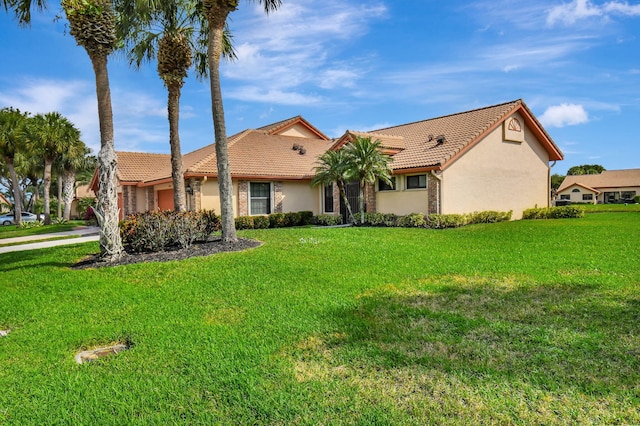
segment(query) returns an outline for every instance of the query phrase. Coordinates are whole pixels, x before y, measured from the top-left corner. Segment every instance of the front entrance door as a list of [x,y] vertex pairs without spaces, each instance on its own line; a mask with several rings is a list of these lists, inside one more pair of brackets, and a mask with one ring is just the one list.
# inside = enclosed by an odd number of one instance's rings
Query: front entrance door
[[[345,192],[353,214],[355,215],[359,209],[359,182],[353,182],[345,184]],[[348,214],[344,200],[340,196],[340,213],[343,219],[343,223],[350,223],[351,219]]]

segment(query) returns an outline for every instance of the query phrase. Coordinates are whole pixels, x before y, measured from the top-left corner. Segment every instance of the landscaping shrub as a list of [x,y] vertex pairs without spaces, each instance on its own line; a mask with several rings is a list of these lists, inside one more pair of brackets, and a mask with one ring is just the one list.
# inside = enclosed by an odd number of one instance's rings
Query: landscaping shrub
[[640,204],[640,195],[638,195],[634,197],[634,201],[636,204]]
[[342,224],[342,217],[337,215],[321,214],[313,217],[313,224],[320,226],[332,226]]
[[301,222],[300,224],[304,226],[312,224],[313,219],[313,215],[314,216],[312,211],[301,211],[299,213],[301,217]]
[[386,216],[382,213],[374,212],[375,213],[367,212],[366,211],[365,216],[364,225],[369,226],[385,226],[384,216]]
[[569,218],[580,218],[584,216],[585,211],[583,207],[575,206],[557,206],[559,207],[543,208],[538,208],[526,209],[523,213],[522,219],[528,220],[531,219],[546,219]]
[[283,213],[273,213],[269,215],[270,228],[281,228],[285,226],[285,214]]
[[401,227],[416,228],[421,227],[425,227],[427,223],[424,215],[420,213],[411,213],[411,214],[404,216],[399,217],[397,221],[397,226]]
[[187,248],[197,241],[206,241],[211,233],[219,227],[219,217],[211,210],[196,212],[178,212],[170,211],[137,213],[120,222],[120,231],[123,244],[127,252],[154,252],[173,247]]
[[427,216],[428,223],[428,227],[434,229],[457,228],[468,224],[468,220],[464,215],[458,214],[431,214]]
[[94,209],[92,206],[88,206],[84,214],[84,220],[86,224],[90,226],[94,226],[97,225],[97,220]]
[[285,214],[285,226],[292,227],[301,225],[302,215],[298,212],[288,212],[286,213]]
[[493,211],[472,212],[474,213],[469,214],[466,220],[467,224],[490,223],[495,223],[512,220],[511,219],[513,211],[511,210],[507,212]]
[[269,228],[270,224],[270,219],[268,216],[264,215],[261,215],[257,216],[253,216],[253,228],[256,229],[265,229]]
[[249,229],[253,229],[254,227],[254,217],[250,216],[240,216],[235,218],[235,228],[238,230]]

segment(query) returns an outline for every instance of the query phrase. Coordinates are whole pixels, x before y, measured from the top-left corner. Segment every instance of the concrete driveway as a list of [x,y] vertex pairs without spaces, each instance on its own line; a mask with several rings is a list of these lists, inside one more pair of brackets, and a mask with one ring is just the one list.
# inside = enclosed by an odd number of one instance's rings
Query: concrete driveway
[[[3,239],[0,239],[0,244],[16,244],[14,245],[4,246],[0,247],[0,254],[4,253],[39,249],[64,245],[68,245],[94,241],[99,241],[99,228],[95,226],[87,226],[68,231],[53,233]],[[45,240],[70,236],[76,236],[72,238],[67,238],[59,240],[47,241]]]

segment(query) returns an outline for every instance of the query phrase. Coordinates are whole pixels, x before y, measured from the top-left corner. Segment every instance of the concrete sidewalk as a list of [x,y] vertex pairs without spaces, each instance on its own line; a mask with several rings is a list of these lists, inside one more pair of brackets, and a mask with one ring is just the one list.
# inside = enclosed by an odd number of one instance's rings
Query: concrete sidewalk
[[[0,239],[0,244],[17,244],[13,245],[0,247],[0,254],[4,253],[31,250],[66,245],[77,244],[86,242],[99,241],[99,228],[95,226],[87,226],[69,231],[12,238]],[[61,240],[47,241],[41,241],[56,238],[69,236],[79,236],[72,238],[66,238]]]

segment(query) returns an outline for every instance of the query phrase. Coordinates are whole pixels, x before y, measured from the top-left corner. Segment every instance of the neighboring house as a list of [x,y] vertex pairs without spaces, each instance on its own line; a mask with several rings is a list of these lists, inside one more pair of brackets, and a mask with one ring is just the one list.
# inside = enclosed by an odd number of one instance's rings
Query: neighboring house
[[599,174],[577,175],[570,175],[566,177],[558,189],[557,195],[557,199],[565,200],[569,200],[573,203],[614,203],[633,202],[634,197],[640,194],[640,169],[628,169],[626,170],[607,170]]
[[80,217],[78,210],[78,204],[80,199],[85,198],[91,198],[95,199],[95,193],[93,192],[88,184],[80,185],[76,187],[75,191],[75,195],[71,205],[71,217],[74,218],[84,219],[84,217]]
[[[550,163],[562,159],[563,155],[522,99],[511,102],[423,121],[367,132],[348,131],[340,138],[331,140],[300,116],[253,130],[248,130],[229,137],[229,151],[233,188],[235,216],[306,210],[315,213],[345,214],[336,187],[311,188],[310,184],[318,156],[329,149],[337,149],[358,135],[381,141],[384,153],[391,154],[395,185],[389,186],[379,182],[365,190],[366,211],[401,214],[416,213],[466,213],[486,210],[513,211],[514,219],[520,218],[525,208],[550,206]],[[141,211],[173,208],[173,195],[169,154],[118,152],[119,205],[124,215]],[[215,148],[212,144],[183,156],[188,210],[213,209],[220,212]],[[353,206],[357,205],[357,184],[347,187]],[[96,188],[96,174],[91,188]]]
[[10,209],[11,205],[4,195],[2,194],[0,194],[0,213],[8,212]]

